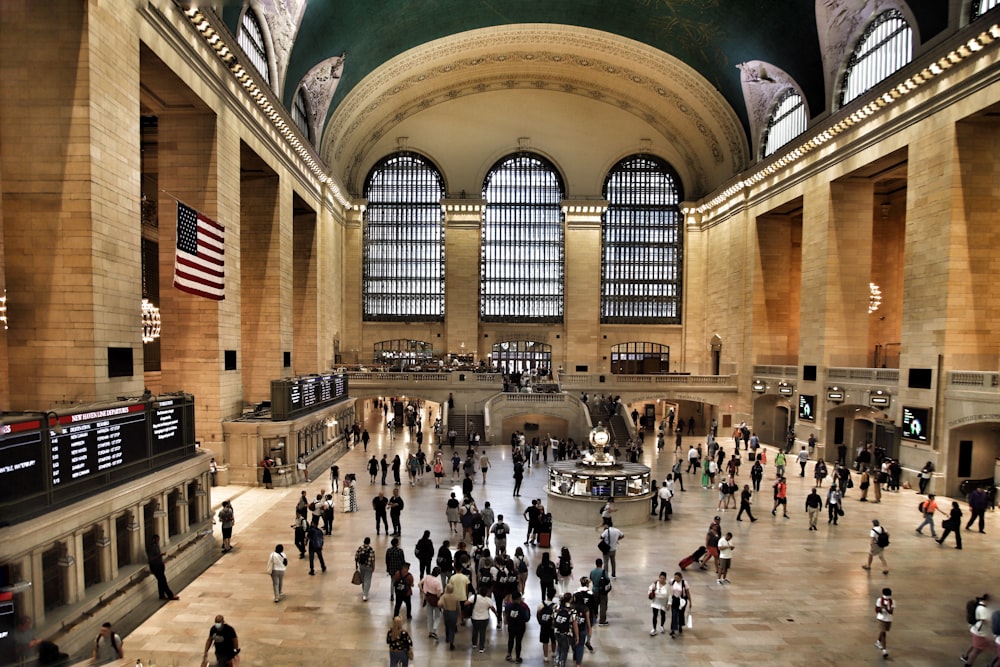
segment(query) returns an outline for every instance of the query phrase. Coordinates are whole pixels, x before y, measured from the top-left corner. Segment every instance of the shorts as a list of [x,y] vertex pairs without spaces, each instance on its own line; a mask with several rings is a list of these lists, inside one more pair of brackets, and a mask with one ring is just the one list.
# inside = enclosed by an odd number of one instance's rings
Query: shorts
[[485,474],[488,472],[488,468],[484,467],[482,468],[481,469],[482,473]]
[[222,530],[222,535],[224,539],[230,539],[232,536],[233,526],[227,527],[222,527],[221,532]]
[[610,527],[613,525],[612,522],[612,518],[610,517],[602,517],[603,525],[606,526]]
[[880,632],[888,632],[891,627],[891,621],[877,620]]
[[783,497],[781,498],[777,498],[776,500],[778,505],[787,505],[787,497]]
[[878,557],[883,553],[884,549],[876,544],[872,544],[870,548],[870,555],[874,557]]
[[720,558],[719,560],[721,569],[725,569],[727,571],[731,569],[732,563],[733,558]]
[[550,625],[541,625],[540,628],[539,639],[540,643],[547,644],[554,641],[555,639],[553,627]]
[[990,640],[986,637],[977,635],[973,633],[969,633],[972,635],[972,647],[981,651],[989,648]]
[[434,475],[437,478],[441,478],[444,476],[444,472],[442,471],[438,472],[435,472]]
[[719,550],[718,547],[707,547],[707,553],[708,555],[713,557],[718,558],[719,554]]

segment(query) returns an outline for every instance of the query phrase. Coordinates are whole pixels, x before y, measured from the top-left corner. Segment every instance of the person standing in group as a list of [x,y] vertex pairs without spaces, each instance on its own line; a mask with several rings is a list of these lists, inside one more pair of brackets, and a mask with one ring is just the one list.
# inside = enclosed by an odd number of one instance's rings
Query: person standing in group
[[173,593],[168,584],[165,575],[165,571],[164,554],[161,549],[159,535],[154,535],[151,541],[147,546],[146,552],[150,570],[157,582],[158,586],[158,595],[161,600],[179,600],[179,597]]
[[510,601],[504,605],[503,618],[507,628],[508,636],[506,660],[518,663],[523,663],[521,656],[523,638],[526,631],[527,623],[531,617],[530,607],[523,600],[520,594],[515,592],[510,597]]
[[393,591],[395,596],[394,616],[398,616],[402,605],[406,605],[407,620],[412,620],[412,610],[411,601],[414,582],[413,576],[410,572],[410,562],[404,562],[399,570],[393,575],[392,580]]
[[814,487],[806,498],[805,503],[805,509],[808,516],[810,531],[818,530],[817,525],[817,520],[823,506],[823,500]]
[[991,631],[991,612],[988,606],[990,599],[988,593],[977,597],[970,627],[971,646],[959,657],[963,664],[972,665],[980,653],[990,647],[989,635]]
[[278,544],[270,556],[266,568],[267,573],[271,576],[272,584],[274,595],[274,602],[278,603],[283,596],[283,581],[287,566],[287,559],[283,553],[283,545]]
[[221,525],[222,536],[223,540],[222,547],[222,553],[227,553],[232,550],[231,541],[233,526],[235,522],[234,512],[231,504],[229,500],[223,500],[221,509],[218,513],[218,520]]
[[883,574],[889,574],[887,562],[884,556],[884,549],[888,546],[889,540],[887,531],[880,524],[879,520],[872,520],[872,528],[869,535],[870,539],[870,546],[866,564],[862,568],[869,571],[874,557],[878,557],[883,567]]
[[938,509],[934,494],[928,494],[927,500],[919,504],[919,508],[923,516],[923,520],[916,529],[916,532],[922,535],[922,530],[925,525],[930,525],[931,536],[936,539],[937,537],[934,521],[934,516]]
[[323,531],[325,535],[332,535],[332,531],[334,520],[334,505],[335,505],[332,494],[327,494],[323,501],[322,508]]
[[611,577],[616,579],[616,554],[619,543],[625,536],[621,530],[613,526],[609,526],[602,532],[600,537],[602,542],[608,544],[608,549],[605,553],[605,557],[611,568]]
[[442,612],[445,630],[445,638],[450,650],[455,650],[455,645],[454,643],[463,602],[456,596],[453,584],[449,582],[444,588],[444,592],[439,601],[438,605]]
[[317,525],[310,525],[307,534],[309,558],[309,575],[315,575],[314,561],[318,558],[322,571],[326,572],[327,569],[323,555],[324,537],[323,531]]
[[211,628],[205,645],[202,664],[207,664],[209,649],[213,647],[218,667],[230,667],[233,661],[240,653],[239,640],[235,629],[226,623],[222,614],[215,616],[215,621]]
[[427,608],[428,637],[438,641],[437,628],[438,620],[441,614],[441,610],[439,606],[440,599],[444,592],[440,577],[441,571],[439,567],[434,567],[419,581],[418,585],[423,601],[423,606]]
[[380,491],[373,500],[373,510],[375,514],[376,534],[380,534],[380,527],[384,525],[387,535],[389,535],[389,529],[387,511],[389,499],[385,497],[384,492]]
[[299,558],[304,560],[306,552],[306,539],[309,523],[306,518],[307,509],[303,508],[299,511],[297,508],[295,522],[292,526],[294,529],[294,543],[299,552]]
[[556,661],[556,667],[565,667],[570,648],[578,644],[580,635],[579,622],[573,607],[573,595],[569,592],[561,596],[553,614],[553,629],[557,644]]
[[398,488],[401,484],[401,477],[400,477],[402,462],[400,457],[397,453],[394,458],[391,464],[392,473],[393,473],[394,486]]
[[400,516],[405,504],[399,493],[398,486],[394,488],[388,503],[389,514],[392,524],[393,531],[390,535],[401,536],[401,527]]
[[670,583],[670,589],[671,627],[670,634],[673,639],[677,633],[682,635],[685,623],[685,617],[689,614],[692,600],[690,590],[683,578],[680,572],[675,572],[673,579]]
[[533,499],[529,507],[521,514],[528,524],[527,533],[524,545],[535,544],[539,532],[541,513],[539,508],[537,499]]
[[408,667],[413,652],[412,648],[413,644],[411,637],[403,627],[403,621],[398,615],[394,615],[391,627],[388,631],[386,640],[389,647],[390,663],[390,667]]
[[749,485],[745,484],[741,493],[740,508],[736,520],[741,522],[744,511],[750,519],[751,522],[755,522],[758,519],[752,515],[751,504],[752,492]]
[[826,504],[828,511],[828,524],[838,525],[838,519],[843,514],[841,493],[837,487],[833,486],[828,490]]
[[[651,584],[648,590],[648,596],[651,602],[650,604],[652,611],[652,628],[649,634],[652,636],[658,632],[661,634],[665,633],[667,611],[670,605],[671,587],[667,580],[667,576],[666,572],[662,571],[658,574],[658,579]],[[659,624],[659,630],[656,629]]]
[[732,560],[732,553],[735,548],[733,541],[733,536],[731,532],[727,532],[719,541],[718,545],[719,549],[719,566],[717,583],[721,585],[731,583],[727,578],[729,569],[731,568]]
[[376,482],[376,478],[378,473],[379,467],[378,461],[374,455],[373,455],[367,464],[367,470],[370,476],[370,485],[374,485]]
[[104,622],[95,641],[92,653],[92,665],[102,665],[109,664],[117,660],[124,659],[123,648],[123,644],[121,636],[112,630],[112,626],[110,622]]
[[356,550],[355,557],[355,563],[361,577],[362,595],[363,601],[367,601],[369,595],[375,564],[375,553],[371,545],[370,537],[365,537],[361,546]]
[[885,587],[875,603],[876,617],[879,629],[878,639],[875,642],[875,646],[882,651],[883,658],[887,660],[889,653],[887,646],[887,634],[891,628],[892,618],[895,608],[891,588]]
[[661,488],[657,492],[659,503],[659,520],[664,521],[670,521],[672,512],[672,501],[673,491],[670,489],[667,481],[663,481]]
[[940,539],[937,539],[938,545],[943,544],[948,535],[954,532],[956,540],[956,549],[962,550],[962,539],[961,535],[962,523],[962,513],[958,501],[953,501],[951,510],[948,518],[941,523],[944,530]]
[[380,467],[381,475],[381,485],[384,486],[386,485],[386,480],[389,469],[389,463],[387,459],[387,454],[383,454],[383,455],[379,463]]
[[487,630],[491,613],[495,616],[499,624],[503,622],[490,595],[479,595],[474,593],[467,603],[472,624],[472,649],[478,648],[479,653],[485,653],[485,646]]

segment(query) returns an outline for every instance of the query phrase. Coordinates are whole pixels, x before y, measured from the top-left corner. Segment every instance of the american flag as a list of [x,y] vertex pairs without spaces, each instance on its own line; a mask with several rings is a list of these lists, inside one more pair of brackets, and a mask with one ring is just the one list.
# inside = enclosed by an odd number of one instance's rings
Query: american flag
[[174,279],[174,286],[183,291],[214,300],[221,300],[225,299],[224,250],[224,227],[178,201],[177,210],[177,234]]

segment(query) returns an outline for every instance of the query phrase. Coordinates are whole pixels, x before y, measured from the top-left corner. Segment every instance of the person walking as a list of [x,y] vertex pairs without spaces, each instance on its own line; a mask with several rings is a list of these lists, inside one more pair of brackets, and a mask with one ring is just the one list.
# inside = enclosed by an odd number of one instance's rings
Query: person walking
[[800,477],[805,477],[806,466],[808,462],[809,458],[809,452],[804,445],[797,456],[797,461],[800,466]]
[[491,613],[495,616],[499,624],[503,622],[491,596],[487,595],[481,595],[474,593],[467,603],[472,624],[472,638],[471,642],[473,650],[478,648],[479,653],[485,653],[485,646],[487,630]]
[[931,536],[936,539],[937,537],[934,521],[934,516],[938,509],[934,494],[928,494],[927,500],[918,505],[923,516],[923,521],[916,527],[916,532],[922,535],[924,526],[929,525],[930,527]]
[[568,547],[563,546],[560,552],[557,569],[559,577],[559,584],[560,594],[569,592],[572,585],[573,565],[571,554]]
[[441,610],[443,618],[445,630],[445,638],[450,650],[455,650],[455,645],[454,643],[463,602],[455,594],[454,584],[448,583],[444,588],[444,592],[439,601],[438,605]]
[[719,541],[718,545],[719,549],[719,566],[717,583],[721,585],[732,583],[727,578],[732,562],[732,553],[735,548],[733,541],[733,536],[731,532],[727,532]]
[[283,545],[278,544],[270,556],[266,568],[267,572],[271,577],[274,596],[274,602],[278,603],[283,596],[283,581],[287,565],[287,559],[283,552]]
[[422,599],[422,606],[427,609],[428,637],[438,641],[437,627],[441,612],[439,605],[440,599],[444,592],[440,577],[441,572],[439,567],[435,567],[419,580],[418,586]]
[[507,542],[507,536],[510,532],[510,526],[505,523],[503,515],[497,515],[497,521],[493,525],[491,531],[494,537],[494,542],[495,552],[497,556],[506,556]]
[[772,510],[772,516],[776,516],[776,511],[779,506],[782,508],[784,518],[789,518],[787,512],[787,486],[785,478],[780,474],[773,486],[774,490],[774,506]]
[[179,597],[173,593],[168,584],[165,575],[165,569],[164,554],[161,549],[159,535],[154,535],[151,541],[147,546],[146,552],[150,570],[157,582],[158,586],[158,595],[161,600],[179,600]]
[[550,654],[553,661],[557,654],[557,647],[556,638],[553,625],[553,619],[556,609],[555,603],[547,603],[543,601],[537,606],[535,616],[539,625],[539,641],[542,645],[543,651],[543,662],[547,664],[550,660]]
[[817,488],[822,488],[823,482],[827,476],[828,470],[826,463],[821,459],[816,462],[813,474]]
[[892,616],[895,610],[894,600],[892,598],[892,590],[886,586],[875,603],[876,619],[879,629],[879,633],[874,645],[882,651],[883,658],[887,659],[889,655],[887,644],[887,634],[891,628]]
[[680,572],[675,572],[672,580],[670,584],[671,598],[670,604],[671,612],[671,623],[670,630],[671,638],[675,638],[676,634],[683,634],[685,622],[685,618],[690,612],[692,600],[690,590],[683,578]]
[[774,461],[776,468],[778,478],[783,478],[785,474],[786,458],[785,453],[779,450],[776,455]]
[[360,573],[362,590],[362,600],[367,602],[369,594],[375,565],[375,552],[371,545],[370,537],[365,536],[363,543],[357,550],[354,557],[356,568]]
[[837,487],[831,487],[828,491],[826,501],[826,506],[828,510],[828,524],[838,525],[838,520],[843,514],[841,493]]
[[232,550],[231,541],[233,526],[235,522],[234,510],[229,500],[223,500],[221,509],[218,513],[218,520],[221,525],[222,536],[223,540],[222,545],[222,553],[225,554]]
[[393,615],[398,617],[402,605],[406,605],[407,620],[412,620],[412,610],[411,601],[414,582],[413,576],[410,572],[410,562],[404,562],[399,570],[392,576],[392,583],[395,600]]
[[[652,612],[652,628],[649,634],[651,636],[665,633],[667,611],[671,603],[671,585],[667,580],[667,573],[661,570],[657,579],[649,586],[648,595]],[[659,630],[656,629],[659,624]]]
[[510,601],[504,605],[503,620],[507,627],[508,635],[506,660],[510,662],[523,663],[521,655],[523,638],[526,631],[527,623],[531,617],[530,607],[524,602],[519,593],[515,592],[510,597]]
[[430,530],[425,530],[422,536],[417,542],[415,546],[414,554],[418,560],[419,566],[419,572],[418,576],[421,580],[425,575],[431,571],[436,551],[430,536]]
[[988,495],[985,489],[981,486],[977,486],[968,496],[968,503],[970,511],[970,517],[964,528],[969,531],[978,518],[978,528],[980,533],[985,533],[984,527],[985,521],[985,514],[988,504]]
[[988,606],[990,599],[988,593],[977,597],[971,624],[969,629],[972,643],[960,657],[961,662],[966,665],[972,665],[981,652],[990,648],[989,635],[991,631],[991,612]]
[[940,546],[948,536],[954,531],[956,542],[956,549],[961,550],[962,546],[961,527],[962,529],[962,513],[958,501],[953,501],[949,516],[950,517],[942,522],[943,532],[941,538],[936,540]]
[[536,570],[536,574],[540,585],[542,602],[554,600],[556,595],[555,582],[558,576],[558,572],[555,563],[552,563],[549,550],[542,553],[542,559]]
[[883,567],[883,574],[889,574],[888,564],[884,556],[884,549],[888,546],[889,542],[888,532],[880,524],[879,520],[872,520],[872,528],[869,533],[870,541],[869,553],[866,564],[861,567],[869,571],[874,557],[878,557]]
[[755,492],[759,492],[764,473],[763,466],[758,455],[755,460],[750,472],[751,481]]
[[118,660],[124,659],[122,637],[114,631],[110,622],[104,622],[95,640],[92,652],[92,660],[91,665],[103,665],[110,664]]
[[306,552],[306,537],[309,524],[306,518],[307,511],[304,507],[296,510],[296,514],[295,523],[291,524],[294,530],[294,543],[299,552],[299,558],[304,560]]
[[813,488],[805,501],[805,509],[807,513],[809,521],[809,530],[812,531],[818,530],[817,525],[818,517],[823,505],[823,501],[816,488]]
[[379,469],[378,459],[373,455],[367,464],[367,469],[370,476],[370,485],[374,485],[376,483],[376,479]]
[[607,616],[608,599],[612,588],[611,578],[606,569],[603,559],[597,558],[595,561],[595,566],[590,572],[589,580],[592,582],[593,592],[595,597],[597,614],[597,625],[604,626],[608,625]]
[[578,644],[580,635],[579,622],[573,607],[573,593],[566,593],[560,597],[559,605],[555,607],[553,618],[553,628],[557,645],[555,667],[565,667],[570,648]]
[[485,450],[482,451],[479,461],[479,465],[481,470],[482,478],[482,484],[486,484],[486,479],[487,473],[491,466],[489,458]]
[[394,615],[391,627],[388,631],[386,640],[389,647],[390,663],[390,667],[408,667],[409,661],[412,657],[413,653],[413,643],[411,637],[403,627],[403,621],[398,615]]
[[214,646],[214,650],[216,661],[216,667],[230,667],[233,661],[240,653],[239,641],[238,636],[234,628],[225,622],[222,614],[215,616],[215,622],[211,627],[205,645],[202,663],[207,665],[209,649]]
[[752,522],[754,522],[758,519],[752,515],[751,504],[752,492],[749,485],[745,484],[741,493],[740,508],[736,520],[738,521],[742,521],[742,516],[745,512]]
[[309,575],[315,575],[314,560],[318,558],[322,571],[326,572],[327,569],[323,555],[324,537],[323,531],[317,525],[310,525],[307,534],[309,558]]

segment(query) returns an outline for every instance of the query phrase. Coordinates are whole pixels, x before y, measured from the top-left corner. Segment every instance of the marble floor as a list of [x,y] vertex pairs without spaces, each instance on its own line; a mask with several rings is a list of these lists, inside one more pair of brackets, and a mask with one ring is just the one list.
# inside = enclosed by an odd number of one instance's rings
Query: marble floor
[[[689,570],[686,577],[693,592],[693,629],[674,641],[667,635],[649,636],[650,612],[646,589],[659,571],[675,572],[678,560],[696,548],[716,511],[717,495],[686,476],[686,492],[676,495],[674,521],[627,528],[618,555],[618,575],[609,603],[609,626],[595,629],[594,652],[584,656],[586,665],[715,665],[861,665],[884,662],[873,643],[877,634],[873,605],[883,586],[890,585],[898,608],[888,642],[893,663],[918,666],[957,665],[968,643],[964,606],[966,599],[990,589],[999,550],[993,539],[996,515],[988,514],[987,534],[964,530],[964,550],[943,547],[916,533],[919,496],[912,490],[884,494],[880,504],[858,502],[858,489],[849,491],[840,526],[827,525],[824,514],[817,532],[809,532],[803,507],[812,479],[790,471],[788,520],[769,514],[773,465],[766,472],[757,523],[735,521],[735,511],[721,512],[723,529],[733,531],[737,548],[728,586],[718,586],[713,572]],[[325,543],[328,572],[309,577],[307,562],[295,558],[291,526],[295,502],[303,488],[312,496],[327,484],[321,482],[284,489],[213,488],[213,505],[231,498],[237,515],[232,552],[224,556],[125,639],[126,664],[134,666],[136,658],[156,667],[197,665],[213,616],[221,613],[238,632],[243,649],[241,666],[372,665],[388,663],[385,634],[391,615],[388,578],[382,573],[387,536],[374,537],[369,499],[382,487],[368,485],[364,451],[359,446],[338,461],[342,473],[357,472],[360,513],[336,514],[334,533]],[[527,474],[520,497],[512,497],[509,448],[498,446],[489,451],[495,466],[484,487],[477,478],[476,493],[509,519],[516,537],[524,532],[522,513],[532,497],[544,497],[545,468],[537,466]],[[411,626],[417,665],[505,665],[506,635],[492,628],[486,654],[470,651],[470,628],[462,628],[455,652],[427,637],[425,612],[416,609]],[[408,558],[423,529],[429,529],[436,546],[449,535],[444,509],[450,488],[435,489],[430,475],[413,488],[404,482],[403,546]],[[571,547],[578,575],[598,557],[595,528],[560,524],[557,516],[552,548]],[[354,550],[368,534],[372,537],[379,563],[369,602],[361,602],[360,587],[351,586]],[[870,520],[878,517],[893,536],[887,552],[891,574],[863,571]],[[273,546],[280,541],[292,554],[284,585],[286,598],[274,604],[265,564]],[[371,422],[369,453],[401,453],[415,445],[406,433],[389,442],[379,422]],[[525,664],[543,665],[536,624],[532,620],[526,637]],[[661,480],[675,458],[669,449],[658,455],[653,447],[645,459]],[[533,566],[526,597],[533,610],[540,598]],[[528,555],[536,564],[543,549],[531,547]]]

